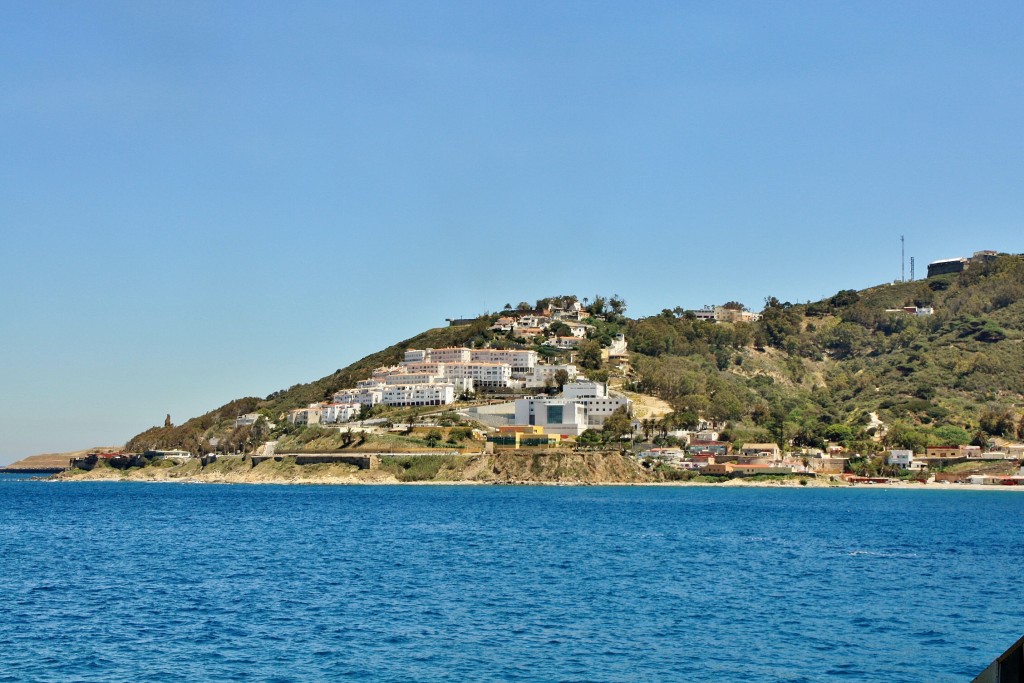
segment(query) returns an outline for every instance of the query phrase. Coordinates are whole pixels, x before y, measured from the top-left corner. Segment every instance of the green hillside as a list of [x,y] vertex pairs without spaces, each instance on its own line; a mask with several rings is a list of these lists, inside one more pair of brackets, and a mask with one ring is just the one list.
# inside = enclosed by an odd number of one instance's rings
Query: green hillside
[[[994,261],[974,264],[962,273],[875,287],[861,291],[845,290],[820,302],[793,304],[769,297],[759,322],[717,323],[699,321],[678,306],[641,320],[625,317],[625,301],[595,297],[589,308],[601,314],[589,341],[580,349],[576,360],[592,377],[616,371],[601,365],[599,350],[619,331],[627,335],[632,363],[623,378],[629,389],[665,398],[676,411],[651,428],[687,427],[704,417],[725,424],[726,439],[822,447],[830,440],[864,452],[872,448],[872,412],[884,425],[884,445],[912,447],[1018,437],[1024,423],[1024,259],[1004,254]],[[259,428],[232,428],[236,415],[257,410],[278,423],[284,411],[329,398],[335,392],[369,376],[374,368],[399,362],[405,349],[469,344],[511,346],[524,343],[488,329],[495,317],[486,315],[469,325],[433,329],[398,343],[314,382],[296,385],[263,398],[243,398],[175,427],[155,427],[131,439],[126,448],[180,447],[195,452],[209,450],[213,436],[225,444],[247,449],[270,435]],[[885,311],[906,306],[933,307],[934,315]],[[555,297],[559,304],[576,297]],[[536,346],[548,356],[552,349]]]
[[[761,320],[755,323],[713,324],[696,321],[666,310],[661,316],[632,322],[627,333],[634,351],[635,389],[661,395],[673,404],[680,418],[701,415],[730,423],[730,437],[746,440],[792,441],[795,445],[822,446],[828,439],[863,448],[870,435],[868,413],[875,412],[889,427],[884,443],[909,447],[1018,436],[1024,389],[1024,260],[1005,255],[992,263],[975,265],[963,273],[839,293],[825,301],[794,305],[769,298]],[[931,306],[935,314],[921,317],[903,312],[885,312],[905,306]]]

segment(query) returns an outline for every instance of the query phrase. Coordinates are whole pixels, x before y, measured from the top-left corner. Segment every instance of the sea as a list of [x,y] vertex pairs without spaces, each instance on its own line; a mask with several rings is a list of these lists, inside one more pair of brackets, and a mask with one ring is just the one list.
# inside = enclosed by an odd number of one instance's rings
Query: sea
[[1024,633],[1024,495],[1001,491],[653,487],[465,486],[307,486],[50,482],[0,476],[0,681],[808,681],[968,682]]

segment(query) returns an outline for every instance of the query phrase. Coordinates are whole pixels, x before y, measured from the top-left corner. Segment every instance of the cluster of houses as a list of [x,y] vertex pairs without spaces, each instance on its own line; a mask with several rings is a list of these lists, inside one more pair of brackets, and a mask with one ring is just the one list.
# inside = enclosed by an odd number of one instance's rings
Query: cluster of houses
[[970,445],[948,446],[927,446],[923,456],[918,456],[910,449],[896,449],[890,450],[887,458],[887,464],[911,471],[919,471],[971,460],[1019,460],[1024,459],[1024,444],[1009,444],[998,450],[983,450],[980,446]]
[[741,322],[754,322],[760,320],[761,314],[738,308],[722,306],[705,306],[699,309],[686,312],[693,314],[696,319],[714,323],[723,322],[728,322],[732,323]]
[[710,429],[695,432],[682,432],[675,435],[687,443],[683,447],[653,448],[639,453],[638,457],[658,460],[681,469],[698,470],[703,474],[716,475],[747,476],[759,474],[792,474],[797,473],[842,474],[849,459],[835,452],[817,453],[810,457],[803,453],[795,454],[783,452],[776,443],[746,443],[734,451],[732,443],[718,440],[718,433]]
[[[640,452],[637,456],[661,461],[680,469],[699,470],[702,474],[740,476],[759,474],[844,474],[849,460],[838,446],[823,452],[784,453],[775,443],[745,443],[734,452],[732,443],[717,440],[716,432],[708,430],[678,436],[688,443],[683,447],[655,448]],[[1009,444],[1000,450],[985,450],[977,446],[929,446],[921,457],[910,450],[894,449],[887,453],[886,463],[907,471],[919,471],[942,468],[954,464],[970,461],[1024,460],[1024,444]],[[1024,484],[1024,477],[1018,476],[977,475],[967,473],[947,474],[939,472],[935,475],[937,480],[992,484]],[[866,481],[872,478],[852,477]]]
[[591,316],[579,302],[573,302],[567,306],[563,307],[552,305],[542,310],[518,311],[507,311],[496,320],[491,327],[492,331],[501,332],[529,341],[543,338],[543,345],[561,349],[576,349],[596,327],[585,322]]

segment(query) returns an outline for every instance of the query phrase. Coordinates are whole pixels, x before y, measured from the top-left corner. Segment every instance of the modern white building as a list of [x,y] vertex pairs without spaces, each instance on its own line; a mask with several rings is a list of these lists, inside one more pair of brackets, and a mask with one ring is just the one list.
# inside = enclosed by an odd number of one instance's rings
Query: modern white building
[[546,433],[577,436],[583,433],[588,427],[586,407],[582,403],[562,398],[546,399],[529,399],[525,398],[515,401],[516,424],[542,426]]
[[908,449],[891,449],[887,458],[887,464],[897,466],[902,469],[913,470],[918,470],[923,468],[923,463],[915,461],[913,451]]
[[562,397],[582,403],[586,407],[588,423],[592,426],[603,425],[605,419],[622,406],[630,406],[632,402],[624,397],[615,397],[609,396],[606,385],[601,383],[589,381],[579,381],[565,384]]
[[565,384],[562,396],[554,398],[536,397],[519,399],[515,402],[516,414],[516,424],[529,425],[544,425],[552,421],[547,415],[547,406],[567,406],[571,404],[582,406],[584,410],[585,426],[602,426],[606,418],[622,406],[630,406],[632,402],[626,398],[608,396],[606,385],[596,382],[582,381]]

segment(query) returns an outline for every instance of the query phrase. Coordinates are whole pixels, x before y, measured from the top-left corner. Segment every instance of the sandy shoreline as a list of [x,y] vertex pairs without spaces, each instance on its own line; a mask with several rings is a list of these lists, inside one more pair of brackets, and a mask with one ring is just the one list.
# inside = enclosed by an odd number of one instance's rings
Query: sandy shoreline
[[320,478],[288,478],[251,480],[239,477],[136,477],[56,475],[34,480],[55,483],[89,482],[170,484],[289,485],[339,486],[496,486],[629,487],[670,487],[787,489],[902,490],[945,491],[995,491],[1024,492],[1024,486],[1015,486],[943,483],[923,484],[897,483],[852,484],[843,482],[807,480],[807,485],[802,485],[797,481],[770,482],[735,479],[715,483],[679,481],[653,482],[608,481],[598,482],[574,481],[494,480],[433,480],[404,482],[391,477],[365,478],[350,476],[332,476]]

